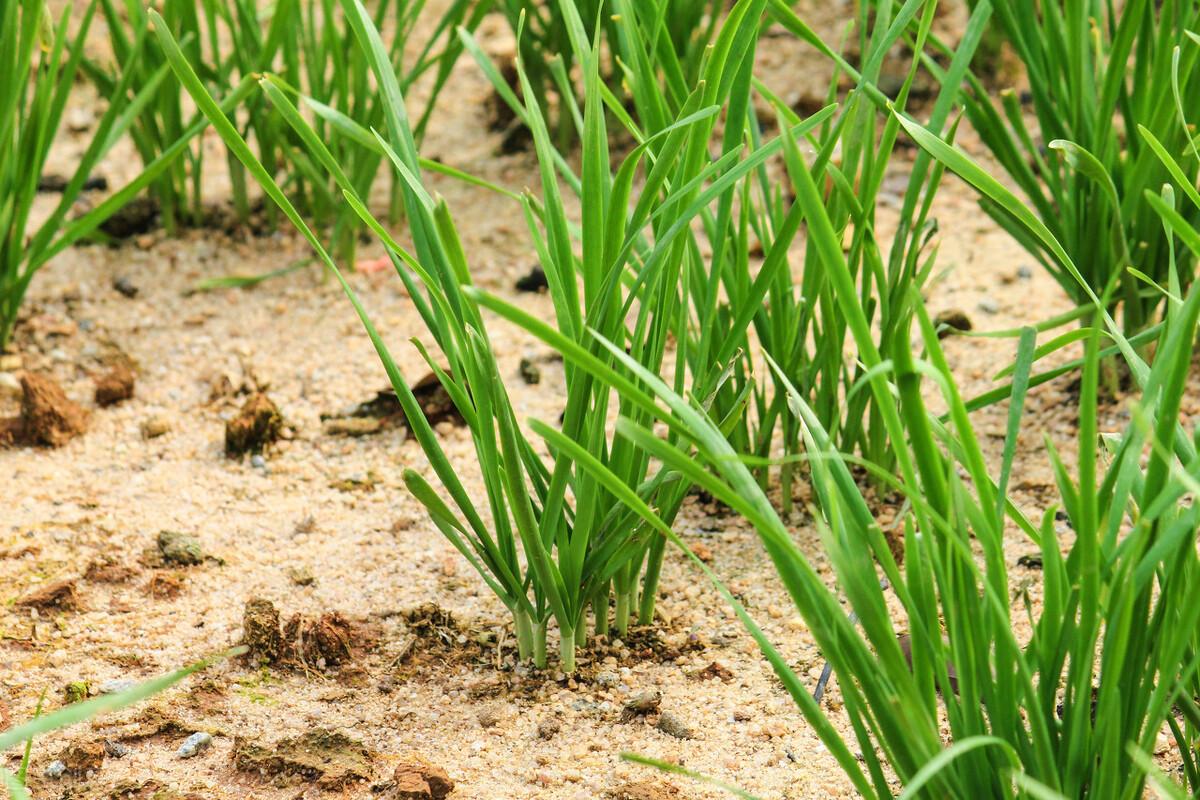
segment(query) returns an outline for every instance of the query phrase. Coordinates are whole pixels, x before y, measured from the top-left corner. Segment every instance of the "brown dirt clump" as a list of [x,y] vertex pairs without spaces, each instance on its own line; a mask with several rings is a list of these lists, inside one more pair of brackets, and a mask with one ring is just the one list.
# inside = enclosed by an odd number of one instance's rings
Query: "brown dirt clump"
[[110,556],[100,556],[88,564],[83,576],[85,580],[96,583],[115,584],[125,583],[138,574],[138,570],[125,564]]
[[155,573],[147,583],[145,587],[146,594],[155,599],[173,599],[179,597],[183,592],[185,585],[185,578],[183,574],[173,571]]
[[89,418],[88,412],[69,399],[58,384],[49,377],[25,372],[21,378],[23,394],[20,417],[0,421],[0,444],[11,443],[39,446],[60,447],[70,440],[86,431]]
[[302,666],[321,669],[348,663],[353,659],[353,646],[355,642],[355,630],[350,621],[337,612],[326,612],[315,618],[299,614],[293,615],[283,628],[283,653]]
[[95,403],[101,407],[110,407],[133,397],[136,380],[136,375],[130,366],[126,364],[117,364],[109,372],[97,379],[95,389]]
[[57,758],[65,764],[67,774],[82,777],[100,770],[103,764],[105,756],[104,744],[100,741],[82,741],[69,745]]
[[69,611],[78,610],[81,606],[75,579],[64,579],[47,584],[20,598],[16,602],[16,607],[27,608],[34,608],[44,611],[52,610]]
[[284,739],[271,746],[264,746],[239,737],[235,739],[233,755],[236,770],[271,778],[276,785],[283,786],[300,782],[314,782],[323,789],[337,789],[370,778],[375,754],[361,743],[339,732],[323,728],[316,728],[297,737]]
[[265,393],[257,392],[249,397],[236,417],[226,424],[225,451],[227,455],[236,457],[248,453],[258,453],[279,438],[283,427],[283,419],[277,407]]
[[455,784],[444,769],[415,756],[398,765],[393,775],[391,796],[397,800],[441,800],[452,792]]
[[280,629],[280,614],[272,602],[262,598],[253,598],[245,604],[243,616],[243,635],[240,643],[248,647],[248,651],[243,658],[249,661],[260,664],[271,664],[279,661],[283,651],[283,642]]

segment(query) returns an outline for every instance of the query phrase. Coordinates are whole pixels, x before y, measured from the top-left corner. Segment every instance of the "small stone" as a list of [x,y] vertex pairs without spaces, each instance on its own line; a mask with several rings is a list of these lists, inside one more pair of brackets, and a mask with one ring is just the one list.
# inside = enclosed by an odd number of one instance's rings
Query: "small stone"
[[652,690],[636,695],[625,703],[621,716],[621,721],[627,721],[636,716],[649,714],[657,711],[661,703],[662,695],[658,690]]
[[186,566],[200,564],[203,560],[203,552],[199,542],[195,538],[179,532],[163,530],[159,533],[157,539],[157,546],[164,561],[168,563]]
[[17,354],[0,354],[0,371],[9,372],[14,372],[23,368],[23,359],[21,355]]
[[944,338],[954,331],[970,331],[973,327],[972,323],[966,313],[957,309],[950,309],[938,313],[934,319],[935,326],[938,330],[938,338]]
[[664,711],[660,716],[656,728],[660,731],[670,736],[681,739],[693,739],[694,735],[691,729],[676,715],[668,711]]
[[147,440],[160,437],[170,432],[172,428],[172,421],[170,416],[165,414],[156,414],[143,421],[140,428],[142,437]]
[[287,570],[287,575],[293,584],[304,587],[315,584],[316,578],[308,567],[292,567]]
[[1033,271],[1028,265],[1022,265],[1017,268],[1017,273],[1018,277],[1024,280],[1032,279]]
[[138,295],[139,291],[138,287],[126,276],[120,276],[114,280],[112,285],[114,289],[125,297],[130,299],[134,298]]
[[129,747],[118,741],[110,739],[105,739],[103,743],[105,752],[108,757],[119,759],[127,755],[130,751]]
[[208,748],[212,742],[212,737],[209,733],[201,731],[194,733],[188,737],[178,749],[176,754],[178,758],[190,758],[199,754]]
[[480,710],[477,714],[477,720],[484,729],[492,728],[498,725],[501,721],[501,715],[496,709],[488,707]]
[[251,458],[251,465],[253,468],[261,470],[265,472],[269,471],[269,469],[266,461],[261,454],[254,454]]
[[132,688],[136,685],[135,681],[128,679],[113,679],[102,682],[97,689],[99,694],[112,694],[122,692]]
[[609,671],[602,671],[596,674],[595,679],[596,684],[607,687],[616,686],[619,682],[619,677],[615,672]]
[[555,718],[548,718],[540,721],[537,727],[537,733],[538,737],[544,740],[552,739],[561,729],[561,723]]
[[994,314],[998,312],[1000,307],[997,301],[990,297],[983,297],[977,304],[979,309],[985,313],[990,314]]
[[20,381],[15,375],[9,372],[0,372],[0,398],[13,397],[11,398],[20,397],[23,393]]
[[541,376],[540,368],[530,358],[522,358],[519,365],[519,374],[526,384],[531,385],[540,384]]
[[47,778],[54,779],[62,778],[66,771],[66,766],[64,762],[60,760],[54,760],[46,768],[44,773]]

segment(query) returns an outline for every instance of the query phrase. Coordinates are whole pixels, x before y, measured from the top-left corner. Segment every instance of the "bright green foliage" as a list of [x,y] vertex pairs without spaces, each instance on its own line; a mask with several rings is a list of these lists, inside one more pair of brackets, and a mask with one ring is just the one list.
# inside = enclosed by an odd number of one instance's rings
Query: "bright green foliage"
[[[139,85],[135,80],[138,66],[137,54],[132,55],[116,78],[114,95],[55,207],[47,215],[34,211],[38,183],[57,134],[67,100],[81,66],[83,44],[97,8],[94,1],[86,6],[74,37],[68,36],[68,13],[55,22],[43,0],[0,0],[0,103],[0,349],[8,342],[26,291],[36,272],[53,256],[91,232],[161,173],[202,128],[199,124],[178,132],[177,138],[133,182],[84,215],[68,221],[71,210],[92,170],[130,125],[130,115],[150,100],[156,84]],[[229,93],[228,109],[246,97],[251,87],[243,85]]]
[[[1110,310],[1123,303],[1123,327],[1129,336],[1151,323],[1162,296],[1126,269],[1131,266],[1157,284],[1166,283],[1171,273],[1168,242],[1157,216],[1141,198],[1146,190],[1156,191],[1169,177],[1154,152],[1152,138],[1177,157],[1189,183],[1194,185],[1200,166],[1189,146],[1189,133],[1178,125],[1180,111],[1200,106],[1200,45],[1192,37],[1200,28],[1200,6],[1192,0],[1134,0],[1121,4],[1093,0],[1047,3],[1036,0],[1012,0],[994,3],[994,25],[1027,69],[1033,125],[1016,92],[1006,91],[995,102],[974,77],[962,95],[968,119],[1008,176],[1029,199],[1039,219],[1053,233],[1093,291],[1101,295]],[[985,196],[982,208],[1011,232],[1079,305],[1089,301],[1060,258]],[[1200,220],[1195,210],[1186,212],[1189,220]]]
[[[290,91],[306,93],[308,107],[319,135],[327,142],[362,197],[368,195],[384,156],[377,149],[335,134],[338,128],[325,117],[342,114],[369,128],[382,125],[384,111],[367,62],[352,43],[353,33],[334,0],[282,0],[262,10],[256,0],[166,0],[158,10],[210,94],[220,98],[231,84],[271,72],[279,74]],[[244,137],[255,142],[258,159],[281,183],[300,210],[322,227],[330,226],[334,250],[347,259],[353,254],[360,225],[356,214],[341,201],[340,189],[310,160],[289,127],[262,95],[255,95],[229,116]],[[144,163],[156,159],[185,126],[184,93],[156,42],[144,36],[149,18],[140,0],[101,0],[114,52],[121,62],[137,47],[141,59],[134,86],[155,88],[133,122],[131,133]],[[384,0],[373,5],[373,23],[393,34],[388,59],[398,70],[403,90],[428,75],[433,83],[425,116],[416,127],[418,142],[462,47],[454,31],[460,24],[473,31],[490,8],[491,0],[454,0],[444,11],[416,57],[406,60],[403,45],[413,39],[424,2],[413,0]],[[152,188],[168,233],[181,224],[200,224],[204,214],[204,152],[199,145],[189,149]],[[244,223],[252,208],[243,164],[231,155],[227,158],[235,209]],[[86,70],[104,96],[113,96],[118,77],[98,64],[85,61]],[[401,191],[394,185],[393,219],[399,216]]]
[[[734,448],[767,462],[781,435],[785,453],[781,489],[784,511],[790,510],[794,457],[802,448],[799,422],[788,413],[784,377],[809,401],[841,450],[859,453],[886,468],[894,462],[881,411],[865,386],[866,364],[846,354],[855,350],[849,319],[835,300],[838,290],[813,239],[805,242],[802,274],[795,276],[788,255],[802,229],[806,207],[796,195],[787,196],[762,168],[742,186],[740,214],[726,207],[708,230],[709,240],[727,244],[715,256],[710,285],[695,293],[697,328],[718,330],[716,361],[723,364],[738,353],[731,380],[716,399],[721,411],[749,396],[750,409],[729,433]],[[784,27],[831,57],[857,84],[840,106],[839,113],[804,143],[817,152],[811,171],[820,181],[820,199],[845,247],[851,283],[857,285],[866,325],[876,327],[875,343],[892,340],[908,322],[907,295],[924,284],[935,263],[929,244],[937,223],[928,215],[943,169],[924,155],[914,165],[890,248],[876,236],[876,201],[893,153],[900,124],[886,113],[889,103],[875,88],[885,57],[911,28],[919,49],[929,34],[936,4],[910,0],[893,11],[887,4],[869,17],[863,7],[860,72],[817,37],[783,1],[771,3],[775,17]],[[959,76],[965,72],[985,18],[973,18],[950,70]],[[956,91],[944,91],[934,105],[931,124],[938,128],[947,122]],[[752,355],[759,348],[780,366],[780,372],[755,380]],[[784,124],[793,125],[798,117],[765,87],[758,85]],[[798,147],[785,147],[785,164],[793,180],[804,167]],[[891,104],[903,109],[917,69],[915,61]],[[763,263],[756,269],[748,257],[754,242],[762,243]],[[757,121],[751,118],[746,137],[751,148],[760,143]],[[767,468],[757,469],[760,485],[767,488]]]
[[[1141,797],[1147,774],[1177,795],[1146,755],[1166,726],[1186,753],[1195,736],[1196,631],[1200,621],[1200,558],[1194,545],[1200,510],[1191,500],[1199,489],[1195,440],[1177,424],[1200,313],[1200,286],[1170,300],[1153,365],[1145,364],[1101,309],[1102,327],[1119,343],[1141,392],[1125,432],[1101,438],[1096,424],[1101,327],[1088,328],[1080,410],[1078,466],[1070,471],[1049,447],[1071,532],[1058,530],[1053,507],[1034,525],[1005,499],[1035,347],[1035,332],[1028,328],[1018,346],[1007,437],[998,479],[991,474],[930,320],[915,293],[909,296],[925,349],[925,358],[915,360],[906,331],[877,352],[858,323],[864,318],[853,290],[837,293],[871,368],[871,391],[898,395],[899,407],[884,420],[897,447],[897,474],[838,452],[806,399],[790,389],[790,409],[800,418],[816,497],[814,509],[840,589],[861,621],[860,631],[793,542],[764,493],[709,415],[611,345],[602,342],[624,370],[612,369],[586,349],[545,329],[493,297],[486,304],[529,328],[571,361],[617,389],[630,405],[663,421],[674,436],[667,441],[628,417],[618,423],[618,432],[746,516],[759,534],[792,599],[834,668],[856,742],[845,742],[792,669],[723,587],[801,711],[863,797],[893,797],[891,773],[905,785],[904,797]],[[905,561],[898,566],[849,468],[856,462],[905,496],[910,509],[903,521]],[[1041,548],[1046,582],[1037,614],[1009,582],[1002,544],[1005,523],[1014,523]],[[815,181],[800,181],[811,234],[839,284],[850,288],[833,222],[818,203]],[[533,427],[617,492],[619,483],[602,465],[547,424]],[[1144,199],[1195,255],[1200,253],[1200,236],[1166,200]],[[1026,229],[1070,263],[1051,235],[1004,190],[988,195],[1020,218],[1034,221]],[[675,537],[649,506],[627,492],[619,496],[662,536]],[[922,380],[932,381],[950,409],[945,419],[930,414],[923,401]],[[1030,619],[1034,638],[1020,642],[1014,630],[1014,611]],[[907,663],[895,637],[906,628],[912,639],[912,664]],[[1185,777],[1195,793],[1197,772],[1189,755]],[[894,621],[886,594],[893,592],[902,610]],[[947,750],[942,727],[948,723],[952,742]]]
[[[624,84],[658,79],[674,103],[670,110],[677,111],[701,76],[706,48],[712,44],[725,3],[718,0],[610,0],[494,0],[499,10],[505,14],[518,40],[518,55],[525,68],[527,79],[520,87],[527,102],[536,102],[557,146],[565,149],[575,142],[579,131],[572,123],[572,110],[581,87],[574,85],[572,75],[577,62],[569,21],[573,15],[581,18],[588,41],[595,43],[602,57],[606,48],[621,60],[600,58],[595,66],[602,72],[601,80],[618,96],[623,96]],[[630,59],[630,47],[643,51],[647,59]],[[635,88],[626,85],[630,95],[637,99]]]

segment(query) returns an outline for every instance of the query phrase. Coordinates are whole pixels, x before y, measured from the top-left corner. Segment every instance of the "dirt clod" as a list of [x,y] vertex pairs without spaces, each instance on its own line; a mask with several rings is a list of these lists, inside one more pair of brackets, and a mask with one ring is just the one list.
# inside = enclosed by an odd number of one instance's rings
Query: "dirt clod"
[[157,541],[158,551],[164,563],[182,566],[188,566],[200,564],[204,558],[203,551],[198,540],[180,532],[164,530],[158,534]]
[[147,583],[145,587],[146,594],[153,598],[165,600],[177,598],[183,593],[185,578],[181,573],[172,571],[165,572],[156,572]]
[[112,556],[102,555],[90,562],[85,571],[83,576],[86,581],[97,583],[116,584],[125,583],[137,574],[137,570],[121,562]]
[[973,325],[966,313],[958,309],[949,309],[938,313],[934,319],[935,326],[938,330],[938,338],[944,338],[954,331],[966,332],[972,330]]
[[707,666],[697,672],[693,673],[693,677],[701,680],[718,679],[723,682],[728,683],[734,679],[734,673],[724,665],[717,661],[713,661]]
[[133,397],[136,379],[135,374],[131,367],[126,364],[118,364],[96,381],[95,392],[95,403],[102,407],[108,407],[120,403]]
[[531,293],[540,293],[548,290],[548,283],[546,274],[543,268],[539,265],[534,265],[527,274],[521,277],[515,282],[514,287],[517,291]]
[[393,775],[393,792],[391,796],[399,800],[441,800],[449,795],[454,789],[454,782],[443,768],[428,762],[423,759],[413,757],[398,765]]
[[281,657],[283,648],[280,627],[280,614],[272,602],[262,598],[253,598],[245,604],[243,616],[243,635],[240,643],[250,648],[244,657],[250,661],[269,664],[277,662]]
[[541,377],[541,372],[539,367],[532,359],[526,358],[522,358],[519,365],[519,372],[520,376],[525,383],[529,385],[536,385],[540,383]]
[[11,443],[39,446],[60,447],[70,440],[86,431],[89,419],[88,412],[69,399],[59,385],[49,377],[25,372],[21,377],[22,399],[20,417],[0,421],[0,444]]
[[159,209],[157,201],[150,196],[140,196],[125,204],[99,226],[101,231],[116,239],[126,239],[152,231],[156,225]]
[[75,579],[64,579],[47,584],[20,598],[16,602],[16,607],[27,608],[35,608],[42,611],[54,610],[67,611],[79,610],[80,602]]
[[556,718],[548,718],[539,722],[537,729],[537,733],[538,737],[544,740],[552,739],[561,729],[561,724]]
[[323,728],[316,728],[297,737],[284,739],[268,747],[239,737],[235,740],[233,753],[234,765],[240,771],[272,778],[277,785],[285,785],[301,782],[314,782],[322,788],[335,789],[370,778],[374,754],[361,743],[339,732]]
[[293,615],[283,628],[283,653],[301,665],[321,669],[347,663],[353,659],[354,626],[338,612],[327,612],[315,618],[299,614]]
[[236,417],[226,423],[225,450],[227,455],[236,457],[246,453],[259,453],[268,445],[276,441],[282,432],[283,419],[276,405],[263,392],[257,392],[249,397]]
[[58,758],[66,767],[66,774],[82,777],[90,773],[96,772],[102,767],[105,756],[105,751],[103,743],[99,741],[87,741],[73,743],[60,753]]

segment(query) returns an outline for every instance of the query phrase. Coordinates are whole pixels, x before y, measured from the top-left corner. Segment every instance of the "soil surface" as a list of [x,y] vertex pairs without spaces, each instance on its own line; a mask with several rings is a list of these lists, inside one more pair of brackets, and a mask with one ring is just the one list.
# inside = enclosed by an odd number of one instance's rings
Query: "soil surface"
[[[34,282],[9,367],[54,378],[89,417],[88,430],[57,448],[13,447],[0,453],[0,728],[30,718],[44,690],[47,708],[177,668],[247,639],[252,657],[221,663],[146,704],[36,741],[30,773],[34,798],[275,798],[444,795],[448,777],[454,798],[717,798],[725,793],[621,761],[622,751],[672,761],[767,798],[847,798],[853,792],[719,595],[675,553],[667,558],[657,624],[620,642],[593,643],[575,680],[513,668],[509,616],[402,487],[401,470],[426,465],[403,425],[332,426],[387,385],[383,369],[342,292],[313,266],[248,290],[190,291],[203,278],[274,270],[310,256],[297,234],[283,229],[260,237],[239,230],[188,231],[175,240],[151,231],[119,247],[83,246],[61,254]],[[1032,324],[1071,307],[1049,276],[980,212],[969,189],[950,177],[937,201],[939,269],[927,292],[931,312],[961,311],[978,332]],[[691,500],[677,527],[742,599],[799,674],[815,684],[824,660],[790,605],[753,531],[737,518]],[[536,261],[519,207],[502,197],[440,177],[428,178],[455,214],[476,282],[550,318],[551,300],[512,289]],[[497,154],[500,138],[479,121],[490,92],[474,65],[463,59],[439,108],[423,154],[513,189],[539,185],[532,154]],[[1073,460],[1075,411],[1069,376],[1034,389],[1028,398],[1012,485],[1013,500],[1037,517],[1056,496],[1043,436]],[[491,333],[520,418],[557,419],[562,395],[562,365],[528,335],[491,319]],[[350,277],[405,374],[414,384],[429,372],[408,338],[429,339],[400,281],[386,271]],[[764,81],[796,105],[824,98],[826,76],[816,56],[784,36],[763,40]],[[1015,354],[1016,340],[955,336],[943,342],[965,397],[983,392]],[[267,440],[229,449],[228,428],[258,397],[273,403]],[[483,496],[469,435],[448,418],[437,425],[444,446],[468,484]],[[1005,544],[1014,585],[1025,584],[1037,606],[1040,572],[1017,563],[1036,548],[1014,529]],[[879,232],[886,238],[914,154],[901,151],[883,193]],[[1003,403],[975,414],[974,421],[992,459],[998,462],[1008,409]],[[795,539],[833,585],[816,532],[803,512],[789,520]],[[100,169],[114,187],[133,169],[131,153],[119,150]],[[90,135],[86,124],[62,140],[54,158],[68,165]],[[480,36],[495,53],[512,44],[502,22],[488,19]],[[824,701],[835,723],[846,727],[835,679]],[[81,90],[67,114],[86,120],[94,105]],[[1125,418],[1118,402],[1102,421],[1102,430],[1119,430]],[[0,397],[0,418],[20,414],[19,398]],[[55,758],[70,768],[61,779],[43,777]],[[532,362],[539,370],[537,386],[522,380]],[[363,245],[364,262],[382,255],[376,245]],[[828,14],[827,33],[846,15]],[[124,368],[137,377],[126,394]],[[622,713],[636,699],[644,713]],[[980,153],[968,131],[963,146]]]

